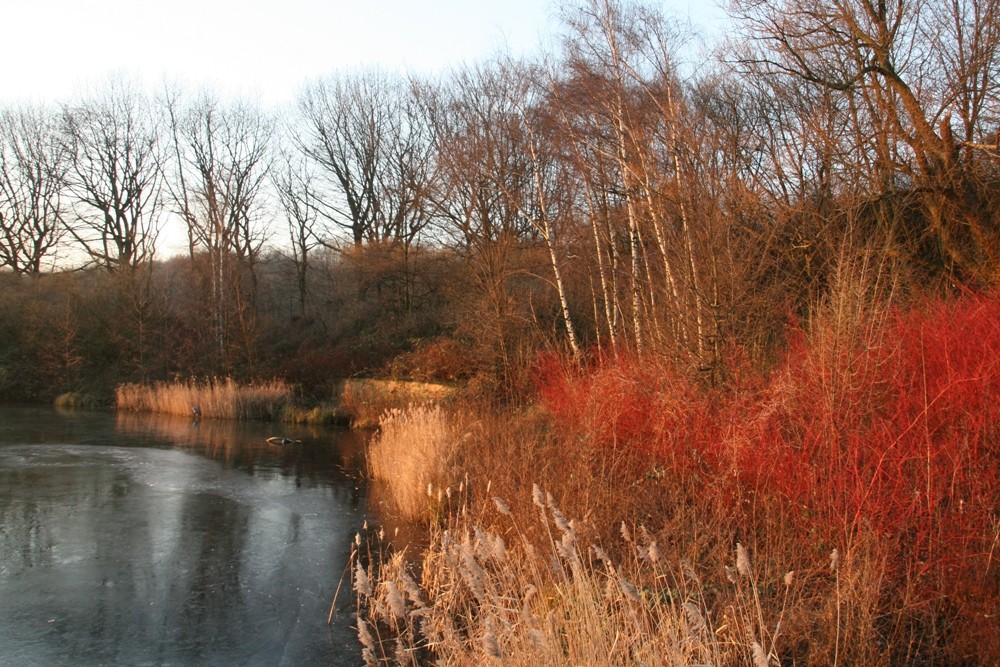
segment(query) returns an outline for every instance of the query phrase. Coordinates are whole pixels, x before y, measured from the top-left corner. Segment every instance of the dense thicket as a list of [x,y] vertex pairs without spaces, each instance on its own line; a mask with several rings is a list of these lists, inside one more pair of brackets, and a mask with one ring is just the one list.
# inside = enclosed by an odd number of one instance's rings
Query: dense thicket
[[[293,108],[274,114],[245,101],[169,88],[151,97],[126,80],[109,80],[100,93],[55,107],[7,108],[0,116],[0,398],[42,398],[71,388],[107,392],[116,382],[196,375],[283,376],[316,393],[334,376],[365,371],[422,377],[476,377],[485,392],[512,395],[537,349],[556,346],[575,358],[596,347],[666,360],[710,383],[725,382],[724,357],[736,351],[767,363],[787,316],[808,317],[846,267],[864,264],[870,277],[857,299],[903,296],[916,286],[935,290],[1000,282],[1000,207],[994,194],[1000,184],[1000,4],[997,0],[873,3],[863,0],[732,2],[733,40],[708,61],[692,68],[680,55],[694,52],[682,29],[645,5],[609,0],[588,0],[563,8],[562,43],[549,54],[530,62],[501,57],[426,79],[373,70],[342,72],[305,84]],[[162,232],[172,227],[186,240],[186,254],[164,260]]]

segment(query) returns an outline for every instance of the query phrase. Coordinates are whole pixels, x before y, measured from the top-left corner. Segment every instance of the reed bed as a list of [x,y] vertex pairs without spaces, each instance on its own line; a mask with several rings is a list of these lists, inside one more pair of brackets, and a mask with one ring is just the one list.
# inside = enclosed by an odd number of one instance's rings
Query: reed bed
[[394,507],[400,518],[410,521],[430,520],[440,516],[451,495],[449,475],[461,440],[453,419],[437,405],[418,405],[402,409],[391,409],[384,413],[369,449],[368,462],[371,475],[379,490]]
[[[366,568],[358,558],[352,565],[354,591],[357,596],[357,626],[366,664],[515,665],[749,665],[761,667],[780,663],[785,643],[782,631],[789,608],[807,594],[812,605],[824,600],[836,606],[842,565],[835,553],[805,573],[788,571],[772,582],[759,578],[748,549],[738,542],[730,552],[721,591],[689,562],[669,562],[664,557],[660,539],[641,526],[633,530],[622,523],[617,551],[627,555],[617,561],[599,544],[586,543],[582,524],[566,519],[551,495],[534,486],[531,496],[536,509],[528,532],[501,497],[493,498],[492,520],[483,511],[475,520],[466,508],[447,529],[434,530],[430,544],[414,567],[400,551],[385,560],[369,559]],[[533,541],[527,532],[543,536]]]
[[336,388],[338,409],[345,419],[355,428],[377,428],[384,413],[394,410],[404,411],[412,405],[443,404],[451,400],[455,393],[454,387],[440,383],[404,381],[363,378],[351,378],[338,381]]
[[278,419],[292,402],[293,394],[291,387],[283,381],[277,380],[245,384],[241,384],[229,378],[202,381],[160,382],[152,384],[121,384],[116,391],[116,406],[120,410],[191,416],[195,414],[207,418],[234,419],[260,419],[267,420]]
[[[1000,364],[1000,295],[990,294],[889,311],[831,331],[814,324],[809,332],[793,332],[785,359],[766,375],[733,368],[734,381],[722,391],[700,388],[673,371],[620,356],[551,368],[539,365],[539,401],[528,411],[496,415],[485,409],[410,420],[382,443],[400,451],[421,440],[419,430],[448,424],[439,455],[401,451],[377,473],[383,483],[402,475],[420,516],[436,513],[425,551],[408,561],[397,553],[364,569],[358,628],[368,661],[383,664],[612,664],[813,665],[1000,665],[1000,638],[993,630],[1000,588],[998,503],[1000,499]],[[430,477],[438,494],[420,493]],[[548,492],[527,494],[534,481]],[[421,582],[415,594],[407,578]]]

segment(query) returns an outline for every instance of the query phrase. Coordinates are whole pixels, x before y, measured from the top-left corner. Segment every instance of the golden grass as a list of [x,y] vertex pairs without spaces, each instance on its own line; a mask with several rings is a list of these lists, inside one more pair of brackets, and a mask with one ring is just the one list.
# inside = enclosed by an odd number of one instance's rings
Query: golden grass
[[339,414],[355,428],[374,428],[378,425],[383,414],[391,410],[406,410],[410,405],[427,404],[440,404],[450,399],[455,393],[455,388],[449,385],[432,382],[419,382],[358,378],[339,381],[336,390]]
[[393,506],[401,518],[412,521],[434,519],[452,495],[452,486],[449,477],[460,439],[452,420],[439,406],[424,405],[386,411],[381,419],[379,429],[373,438],[368,452],[368,464],[374,483],[379,487],[376,492],[385,497]]
[[[926,610],[907,606],[916,597],[891,589],[894,543],[875,533],[846,535],[832,543],[794,530],[782,506],[760,491],[752,514],[712,497],[712,479],[643,466],[644,457],[565,441],[538,411],[501,415],[467,409],[460,412],[426,408],[387,414],[383,430],[370,448],[369,464],[376,476],[371,498],[383,495],[413,518],[436,518],[415,543],[425,545],[418,554],[397,552],[361,561],[371,593],[358,599],[368,664],[526,665],[619,664],[803,665],[862,664],[878,667],[913,663],[912,656],[938,649],[919,645]],[[419,595],[407,591],[420,571]],[[535,479],[545,491],[528,492]],[[436,491],[427,497],[428,479]],[[839,564],[830,567],[835,548]]]
[[323,403],[318,405],[304,406],[287,404],[279,415],[275,417],[275,421],[297,424],[311,424],[350,425],[350,419],[337,403]]
[[[514,516],[505,500],[495,496],[477,512],[467,509],[454,515],[446,530],[433,530],[429,546],[413,569],[399,551],[375,567],[352,563],[358,612],[358,628],[366,664],[524,665],[748,665],[782,664],[783,628],[791,605],[809,590],[813,600],[836,601],[839,582],[822,571],[821,563],[805,574],[787,572],[773,581],[759,579],[752,554],[740,544],[728,554],[727,579],[715,580],[687,561],[667,561],[661,539],[640,526],[634,529],[622,524],[617,550],[624,555],[616,560],[604,548],[585,539],[585,525],[566,519],[550,494],[533,488],[534,517]],[[414,578],[414,568],[422,573],[419,584]]]
[[291,387],[283,381],[276,380],[249,384],[239,384],[230,378],[220,380],[155,383],[151,385],[133,384],[120,385],[116,391],[116,406],[120,410],[193,416],[196,408],[201,417],[227,419],[275,419],[280,417],[285,407],[291,403],[293,396]]
[[448,401],[454,394],[455,388],[438,383],[410,382],[367,379],[349,379],[340,381],[331,400],[317,405],[304,405],[295,401],[291,386],[280,380],[242,384],[227,378],[200,382],[193,380],[183,382],[120,385],[116,390],[116,405],[118,410],[192,416],[196,407],[202,417],[229,419],[262,419],[299,424],[335,424],[367,429],[377,427],[380,416],[391,410],[401,410],[412,404],[428,404]]

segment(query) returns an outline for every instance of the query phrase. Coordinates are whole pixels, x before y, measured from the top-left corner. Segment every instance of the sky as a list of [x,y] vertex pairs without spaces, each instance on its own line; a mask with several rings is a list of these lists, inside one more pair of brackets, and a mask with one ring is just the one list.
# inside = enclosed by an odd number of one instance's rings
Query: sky
[[[114,71],[138,77],[154,88],[164,80],[255,98],[268,107],[292,102],[298,88],[311,79],[342,69],[371,65],[431,73],[509,49],[512,54],[528,54],[539,48],[559,27],[552,0],[0,0],[0,14],[5,28],[0,39],[0,104],[65,101],[105,82]],[[721,15],[713,0],[663,0],[666,12],[711,30]]]

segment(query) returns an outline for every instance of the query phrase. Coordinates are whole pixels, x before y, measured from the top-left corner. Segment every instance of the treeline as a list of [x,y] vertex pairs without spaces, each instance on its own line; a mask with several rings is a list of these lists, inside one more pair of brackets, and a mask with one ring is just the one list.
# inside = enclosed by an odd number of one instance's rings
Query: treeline
[[[318,392],[331,376],[363,372],[425,377],[472,376],[492,393],[517,391],[526,363],[540,347],[556,347],[577,358],[590,349],[625,350],[669,361],[710,382],[724,381],[725,356],[735,350],[766,363],[788,316],[808,317],[811,307],[839,289],[862,301],[927,289],[996,284],[1000,278],[997,187],[1000,183],[1000,2],[989,0],[926,3],[831,0],[732,1],[732,36],[697,67],[678,55],[693,52],[684,28],[642,3],[588,0],[563,7],[559,46],[533,61],[501,57],[425,78],[372,70],[342,72],[305,84],[291,109],[272,113],[251,103],[168,86],[153,96],[121,77],[89,96],[59,105],[6,108],[0,114],[0,397],[35,398],[78,387],[106,392],[116,382],[202,374],[253,377],[280,375]],[[162,260],[161,233],[168,222],[184,229],[184,255]]]

